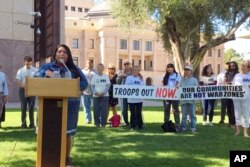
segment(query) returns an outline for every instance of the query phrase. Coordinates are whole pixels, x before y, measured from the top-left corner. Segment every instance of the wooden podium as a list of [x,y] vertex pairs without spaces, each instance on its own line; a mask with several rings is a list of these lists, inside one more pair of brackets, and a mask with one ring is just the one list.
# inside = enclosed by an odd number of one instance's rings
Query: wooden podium
[[37,146],[37,156],[36,167],[65,167],[66,153],[66,141],[67,119],[68,97],[79,97],[80,93],[80,84],[79,79],[51,78],[26,78],[26,82],[25,89],[26,96],[38,96],[39,101],[38,116],[38,123]]

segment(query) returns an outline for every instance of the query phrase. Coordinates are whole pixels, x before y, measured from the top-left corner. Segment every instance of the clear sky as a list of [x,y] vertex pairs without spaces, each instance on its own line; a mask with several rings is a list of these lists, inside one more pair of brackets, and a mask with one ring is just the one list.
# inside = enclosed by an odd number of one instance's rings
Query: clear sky
[[236,39],[236,40],[225,43],[225,50],[232,48],[235,50],[236,50],[237,53],[242,54],[244,55],[245,59],[250,59],[250,39],[237,38],[238,37],[244,35],[250,35],[250,31],[245,29],[246,28],[241,28],[236,31]]

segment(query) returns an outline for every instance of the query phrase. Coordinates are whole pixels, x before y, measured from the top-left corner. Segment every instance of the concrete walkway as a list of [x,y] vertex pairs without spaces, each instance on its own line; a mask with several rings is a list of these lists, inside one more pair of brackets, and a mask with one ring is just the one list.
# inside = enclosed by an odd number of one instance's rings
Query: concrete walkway
[[[160,100],[154,101],[156,100],[144,100],[143,106],[163,106],[162,101]],[[6,108],[20,108],[20,106],[21,106],[19,102],[9,102],[6,104]]]

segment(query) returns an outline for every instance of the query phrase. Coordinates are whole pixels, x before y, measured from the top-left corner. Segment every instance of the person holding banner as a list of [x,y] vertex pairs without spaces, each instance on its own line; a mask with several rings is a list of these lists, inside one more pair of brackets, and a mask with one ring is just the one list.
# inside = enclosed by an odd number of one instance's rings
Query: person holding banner
[[[130,129],[131,131],[135,130],[135,129],[137,126],[139,130],[143,130],[143,124],[142,113],[143,99],[138,99],[128,98],[128,102],[130,110],[131,115],[130,118]],[[140,72],[140,70],[139,66],[134,66],[132,69],[132,75],[128,76],[126,80],[125,85],[145,85],[144,81],[143,81],[142,77],[139,72]]]
[[[203,125],[206,125],[207,123],[207,116],[209,113],[209,125],[212,126],[213,126],[212,121],[213,121],[214,109],[215,99],[204,99],[202,100],[203,116]],[[204,67],[202,71],[202,76],[200,78],[200,85],[203,86],[212,85],[216,85],[217,82],[216,79],[215,75],[213,74],[213,70],[211,66],[211,64],[209,64]]]
[[[227,72],[225,74],[225,85],[232,85],[232,82],[234,77],[238,72],[239,74],[239,69],[237,63],[234,61],[233,61],[229,63]],[[226,105],[228,113],[229,122],[229,126],[232,128],[235,128],[235,117],[234,108],[234,104],[232,99],[226,99]]]
[[[183,132],[187,130],[186,123],[187,125],[187,115],[189,111],[190,125],[190,129],[192,132],[196,132],[196,114],[195,116],[196,108],[196,101],[194,100],[181,100],[180,102],[182,114],[181,129]],[[190,65],[186,65],[184,69],[184,78],[181,80],[180,85],[181,87],[185,87],[198,86],[198,80],[192,76],[193,69]]]
[[[130,61],[129,60],[125,60],[124,63],[124,70],[120,71],[118,74],[117,80],[117,84],[122,85],[124,85],[128,76],[130,76],[132,74],[132,70]],[[128,105],[127,98],[121,98],[121,108],[123,120],[125,124],[125,125],[129,125],[128,116]]]
[[[174,65],[170,63],[170,64],[167,65],[166,71],[165,75],[163,79],[163,85],[167,87],[174,88],[174,87],[178,88],[181,80],[181,76],[176,72]],[[168,122],[170,118],[170,113],[171,105],[173,110],[174,115],[175,123],[177,127],[178,128],[180,124],[180,112],[178,106],[179,108],[179,101],[177,100],[163,100],[164,112],[164,122]]]
[[[236,124],[236,131],[235,135],[239,135],[240,133],[240,127],[242,126],[244,130],[244,137],[249,137],[248,131],[249,125],[249,116],[250,112],[249,108],[250,96],[248,95],[249,96],[245,99],[233,99],[235,112]],[[243,85],[250,86],[250,72],[249,74],[250,68],[250,63],[247,61],[243,61],[241,65],[241,72],[235,75],[235,76],[232,83],[234,85]],[[243,122],[242,120],[243,117]],[[249,87],[247,88],[249,89]],[[247,91],[249,92],[249,90]]]
[[[220,98],[221,104],[221,108],[220,106],[221,110],[221,121],[220,119],[219,124],[224,124],[224,122],[227,108],[226,110],[226,99],[222,98],[221,100]],[[225,67],[226,65],[226,70],[221,72],[217,77],[217,85],[224,85],[224,79],[225,81],[224,77],[225,79],[225,74],[228,69],[227,70],[229,63],[230,65],[230,62],[226,62]]]

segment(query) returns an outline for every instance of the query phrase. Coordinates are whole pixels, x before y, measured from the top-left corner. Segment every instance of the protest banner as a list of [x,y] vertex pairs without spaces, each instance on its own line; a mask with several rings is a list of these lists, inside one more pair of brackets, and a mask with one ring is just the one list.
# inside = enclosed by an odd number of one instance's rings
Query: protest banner
[[219,86],[215,85],[209,86],[188,87],[170,88],[168,87],[148,86],[126,85],[114,85],[113,90],[113,96],[117,98],[130,98],[151,99],[158,99],[179,100],[190,100],[211,99],[219,99],[223,98],[240,99],[244,99],[249,93],[249,88],[246,86]]

